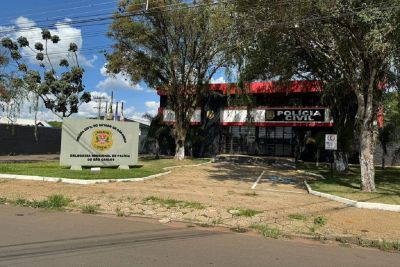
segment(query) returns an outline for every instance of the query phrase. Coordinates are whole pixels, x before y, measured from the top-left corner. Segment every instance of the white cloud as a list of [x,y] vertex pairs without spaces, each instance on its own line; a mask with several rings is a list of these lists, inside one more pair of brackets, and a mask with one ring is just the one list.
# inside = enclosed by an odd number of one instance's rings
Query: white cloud
[[158,108],[160,106],[160,102],[152,101],[147,101],[146,103],[145,101],[145,106],[149,108]]
[[33,27],[35,26],[35,22],[34,21],[29,19],[22,16],[18,17],[15,21],[15,24],[19,27],[24,27],[28,28]]
[[151,114],[152,115],[156,115],[158,111],[159,105],[160,107],[160,102],[152,101],[147,101],[146,103],[145,101],[145,106],[148,108],[147,113]]
[[[70,43],[75,43],[78,47],[78,52],[77,52],[79,64],[88,67],[93,67],[93,63],[97,60],[97,56],[93,56],[90,60],[80,53],[83,43],[83,37],[80,29],[72,27],[66,23],[70,21],[68,18],[63,21],[56,23],[54,28],[49,31],[53,35],[57,35],[60,37],[60,41],[56,45],[49,41],[48,46],[48,53],[53,65],[58,66],[59,61],[65,57],[73,66],[74,59],[68,51]],[[44,44],[41,33],[42,29],[36,26],[36,22],[24,17],[20,17],[15,20],[16,27],[15,28],[16,32],[11,37],[16,40],[18,37],[23,36],[27,38],[32,48],[33,48],[35,43],[40,42]],[[23,55],[29,57],[29,61],[33,63],[37,63],[36,56],[36,52],[25,46],[22,53]],[[29,27],[29,30],[25,29]]]
[[[79,112],[72,115],[72,117],[87,118],[94,118],[98,116],[98,111],[99,103],[95,101],[92,101],[88,103],[83,103],[79,108]],[[34,119],[34,104],[33,97],[29,97],[21,107],[20,113],[16,115],[18,118],[25,119]],[[44,107],[44,105],[41,101],[39,105],[38,120],[52,121],[55,120],[60,121],[61,119],[50,110]],[[145,112],[137,112],[134,106],[127,106],[124,101],[124,117],[128,118],[135,117],[141,118]],[[97,97],[101,97],[107,100],[101,102],[101,115],[103,116],[105,113],[106,101],[109,106],[110,96],[105,92],[101,92],[95,91],[91,92],[92,98]],[[119,102],[119,115],[121,112],[121,102]],[[116,107],[116,102],[113,105],[113,110],[115,113]],[[0,117],[7,115],[0,111]]]
[[222,76],[216,79],[212,78],[210,82],[210,84],[213,84],[226,83],[226,81],[224,77]]
[[136,91],[144,91],[143,87],[138,84],[132,84],[130,80],[129,75],[121,73],[115,74],[117,75],[112,75],[108,74],[105,65],[103,65],[103,66],[100,70],[101,75],[107,78],[99,82],[96,86],[96,88],[103,90],[129,89]]

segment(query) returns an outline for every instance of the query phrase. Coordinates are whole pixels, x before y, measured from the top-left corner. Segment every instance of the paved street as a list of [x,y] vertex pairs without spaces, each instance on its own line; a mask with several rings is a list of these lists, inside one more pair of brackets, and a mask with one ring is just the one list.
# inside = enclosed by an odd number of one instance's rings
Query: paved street
[[397,266],[400,261],[400,254],[382,252],[377,250],[349,248],[281,240],[273,240],[251,235],[212,231],[208,229],[196,229],[173,225],[164,225],[145,220],[116,218],[48,211],[0,205],[0,266],[162,266],[326,266]]

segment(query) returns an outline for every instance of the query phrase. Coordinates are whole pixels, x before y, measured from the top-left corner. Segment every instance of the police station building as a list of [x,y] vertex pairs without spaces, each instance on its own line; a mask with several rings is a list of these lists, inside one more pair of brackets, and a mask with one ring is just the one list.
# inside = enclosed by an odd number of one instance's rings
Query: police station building
[[[198,108],[192,118],[192,128],[207,123],[208,131],[212,133],[212,138],[217,142],[215,154],[220,153],[278,156],[293,156],[297,142],[304,142],[306,136],[315,136],[318,132],[327,133],[332,132],[333,122],[329,108],[321,105],[322,86],[319,82],[307,81],[293,81],[288,83],[262,82],[254,82],[247,85],[245,90],[240,90],[231,84],[209,84],[209,90],[220,97],[204,100],[203,109]],[[168,107],[168,96],[159,90],[160,100],[160,109],[165,123],[173,123],[175,119],[174,112]]]

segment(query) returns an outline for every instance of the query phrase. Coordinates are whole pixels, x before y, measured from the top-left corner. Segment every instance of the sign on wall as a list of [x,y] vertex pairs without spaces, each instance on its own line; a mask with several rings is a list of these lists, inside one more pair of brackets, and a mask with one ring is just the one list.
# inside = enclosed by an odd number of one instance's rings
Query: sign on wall
[[327,108],[288,108],[284,107],[280,108],[276,107],[272,108],[259,107],[249,111],[249,110],[241,108],[227,108],[221,111],[221,123],[224,125],[228,124],[243,123],[265,124],[266,125],[274,124],[289,125],[293,126],[297,124],[300,125],[307,123],[318,125],[328,125],[334,122],[333,121],[330,115],[330,110]]
[[72,167],[78,169],[82,166],[119,166],[122,168],[128,168],[128,165],[137,165],[138,155],[139,125],[137,122],[123,122],[115,121],[93,120],[66,118],[63,122],[62,128],[60,165]]
[[281,122],[288,121],[288,122],[297,121],[310,122],[317,121],[321,122],[325,121],[325,109],[321,108],[322,109],[267,109],[265,113],[265,121],[283,121]]
[[335,134],[326,134],[325,137],[325,149],[328,150],[337,150],[337,135]]

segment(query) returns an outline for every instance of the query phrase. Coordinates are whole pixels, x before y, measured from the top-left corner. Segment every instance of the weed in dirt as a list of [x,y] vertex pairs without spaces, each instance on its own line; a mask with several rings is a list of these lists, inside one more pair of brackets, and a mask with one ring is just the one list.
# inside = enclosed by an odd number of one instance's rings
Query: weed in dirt
[[[239,216],[248,217],[252,217],[260,213],[262,213],[262,211],[258,211],[253,209],[249,209],[235,208],[231,208],[227,210],[229,211],[228,212],[234,215]],[[235,213],[232,213],[232,211],[235,211]]]
[[381,240],[383,241],[377,240],[369,240],[359,237],[358,239],[357,237],[358,245],[359,245],[363,247],[368,247],[377,248],[384,251],[400,251],[400,241],[390,242],[391,241]]
[[97,214],[99,209],[99,206],[98,205],[94,205],[88,204],[89,205],[85,205],[81,207],[81,212],[87,214]]
[[254,191],[250,192],[244,194],[245,196],[249,196],[256,197],[258,194]]
[[318,217],[314,218],[314,225],[318,227],[322,227],[325,226],[328,220],[325,216],[316,216]]
[[116,209],[116,213],[117,217],[124,217],[125,216],[124,211],[122,211],[120,207],[117,207]]
[[218,217],[218,218],[212,220],[212,224],[217,225],[224,223],[223,222],[222,218]]
[[265,237],[275,238],[276,239],[282,235],[282,231],[280,229],[273,227],[268,226],[270,225],[264,224],[254,224],[250,226],[251,228],[256,230]]
[[127,197],[126,200],[131,203],[133,203],[135,199],[134,197]]
[[0,200],[0,204],[5,204],[7,202],[7,198],[1,197]]
[[246,233],[248,230],[245,228],[238,226],[237,227],[233,227],[229,229],[232,231],[238,233]]
[[3,180],[5,179],[1,180],[0,179],[0,183],[7,183],[9,181],[7,180]]
[[304,215],[300,214],[289,214],[288,217],[289,219],[294,220],[306,221],[307,219],[308,218]]
[[183,204],[184,202],[184,206],[185,208],[198,209],[204,209],[204,207],[201,203],[197,202],[184,201]]
[[160,205],[168,208],[175,207],[185,208],[198,209],[204,209],[204,207],[201,203],[197,202],[187,201],[183,201],[169,198],[165,198],[167,199],[152,196],[144,198],[145,203],[150,201],[155,204],[159,204]]
[[58,209],[62,208],[68,205],[71,201],[72,200],[68,198],[63,195],[58,194],[54,194],[47,197],[47,208]]
[[63,208],[69,204],[72,200],[62,195],[60,195],[54,194],[56,195],[52,195],[48,196],[46,200],[42,200],[38,201],[39,200],[33,200],[31,201],[26,199],[20,198],[17,199],[12,202],[14,205],[28,207],[38,208],[53,209],[57,209],[59,210]]
[[231,190],[227,191],[228,196],[229,195],[232,195],[236,193],[235,191]]
[[26,205],[29,201],[26,199],[21,198],[17,198],[14,202],[13,200],[13,204],[17,205],[18,206],[26,206]]

